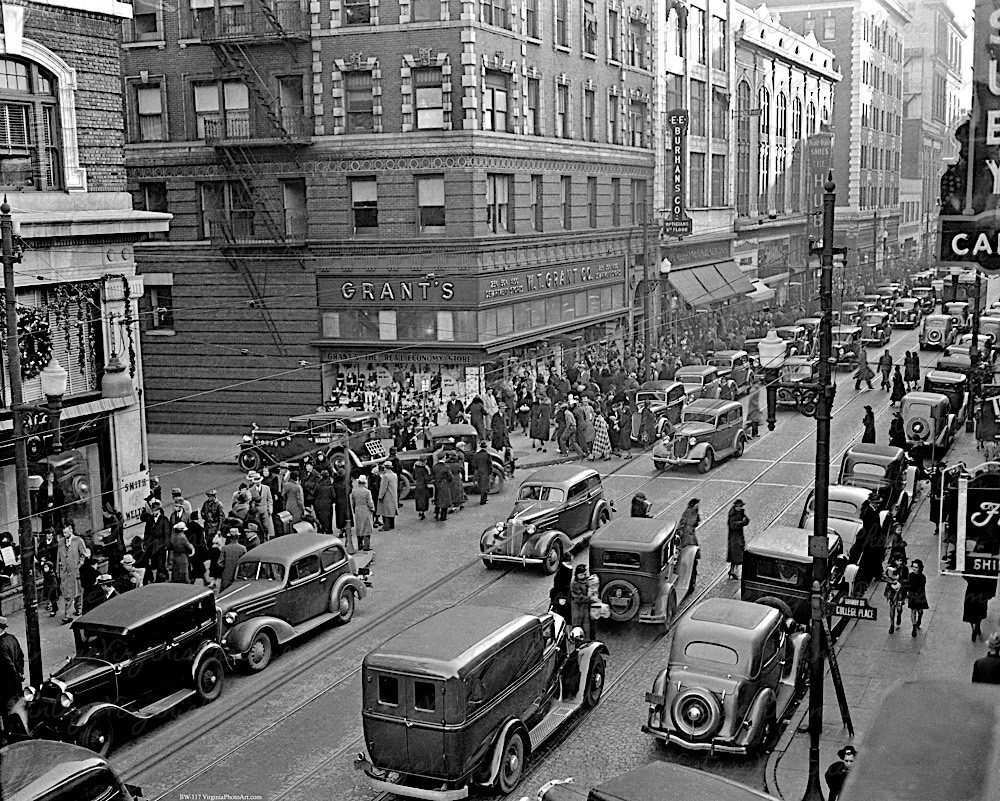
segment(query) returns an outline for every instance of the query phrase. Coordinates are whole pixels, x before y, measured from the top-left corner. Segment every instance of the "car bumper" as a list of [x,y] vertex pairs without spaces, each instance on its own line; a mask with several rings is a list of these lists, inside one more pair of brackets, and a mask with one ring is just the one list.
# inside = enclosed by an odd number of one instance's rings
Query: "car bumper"
[[396,796],[421,799],[428,801],[456,801],[469,797],[469,786],[449,789],[431,789],[415,787],[389,781],[385,778],[388,774],[378,770],[361,754],[354,761],[355,769],[363,771],[371,785],[381,792],[389,793]]
[[658,614],[653,612],[651,608],[644,611],[641,609],[636,619],[637,622],[647,624],[662,624],[668,621],[666,614]]
[[651,728],[647,725],[643,725],[642,731],[665,743],[673,744],[688,750],[715,753],[720,753],[740,755],[746,755],[749,751],[749,747],[716,740],[710,741],[693,741],[683,738],[672,732]]
[[701,460],[700,458],[688,457],[682,458],[671,456],[661,459],[665,462],[672,465],[691,464],[698,464]]
[[515,564],[523,566],[535,566],[543,564],[544,560],[541,556],[518,556],[499,554],[493,554],[486,552],[482,552],[481,557],[484,562],[502,564]]

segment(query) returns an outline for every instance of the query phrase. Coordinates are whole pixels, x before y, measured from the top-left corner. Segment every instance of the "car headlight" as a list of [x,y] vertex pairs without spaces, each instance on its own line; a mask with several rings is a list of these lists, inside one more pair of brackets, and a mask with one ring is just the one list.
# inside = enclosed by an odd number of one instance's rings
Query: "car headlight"
[[223,619],[226,625],[234,625],[238,618],[238,614],[233,611],[229,611],[224,615]]
[[37,693],[34,687],[29,685],[24,688],[22,694],[23,699],[26,703],[30,703],[36,699]]
[[505,526],[505,522],[502,521],[498,521],[495,525],[494,527],[497,532],[501,532],[504,530]]
[[245,443],[251,443],[253,438],[249,435],[243,435],[241,440]]
[[73,693],[65,691],[60,694],[58,701],[60,706],[64,709],[68,709],[72,706],[74,699]]
[[689,445],[693,446],[697,444],[698,441],[696,437],[692,436],[690,436],[688,441]]
[[537,529],[535,525],[528,525],[525,529],[526,535],[531,536],[535,534]]

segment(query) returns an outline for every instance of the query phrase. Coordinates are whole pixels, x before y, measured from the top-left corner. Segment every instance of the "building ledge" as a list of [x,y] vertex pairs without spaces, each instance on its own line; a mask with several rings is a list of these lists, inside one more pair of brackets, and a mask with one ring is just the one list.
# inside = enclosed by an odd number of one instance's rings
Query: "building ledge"
[[136,235],[159,232],[167,232],[173,215],[166,213],[138,211],[127,209],[106,209],[102,210],[51,210],[44,213],[28,211],[18,214],[15,219],[22,237],[28,239],[46,239],[87,236]]

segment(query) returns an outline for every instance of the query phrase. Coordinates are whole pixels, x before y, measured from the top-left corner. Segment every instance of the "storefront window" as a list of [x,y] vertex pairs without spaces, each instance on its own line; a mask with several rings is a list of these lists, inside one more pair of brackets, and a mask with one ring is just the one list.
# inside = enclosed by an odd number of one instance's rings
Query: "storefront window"
[[478,322],[479,330],[483,339],[489,339],[497,337],[497,309],[488,309],[478,312]]
[[620,309],[624,307],[624,289],[622,285],[618,284],[611,287],[611,295],[612,301],[611,308]]
[[515,329],[520,332],[530,330],[532,324],[531,323],[529,308],[530,304],[526,302],[518,303],[513,305],[514,325]]
[[554,296],[546,299],[546,318],[548,326],[554,324],[562,319],[561,312],[561,300],[559,296]]
[[576,316],[575,311],[575,298],[573,294],[567,294],[562,296],[561,313],[561,318],[565,321],[572,320]]
[[476,312],[472,311],[452,311],[455,340],[463,342],[473,342],[477,341],[476,317]]
[[581,318],[586,316],[588,307],[587,302],[587,292],[577,292],[573,297],[575,308],[575,318]]
[[322,337],[329,339],[338,339],[341,335],[341,312],[324,312],[322,315]]
[[596,314],[600,312],[602,307],[602,303],[601,290],[598,288],[588,290],[588,314]]
[[530,327],[534,328],[546,326],[545,305],[545,299],[537,299],[529,302]]
[[435,341],[437,328],[436,312],[428,310],[423,311],[407,311],[397,317],[397,329],[398,339],[404,341],[414,340],[419,341]]
[[437,311],[437,341],[454,341],[455,337],[453,316],[451,311]]
[[353,313],[357,315],[357,338],[363,341],[367,341],[379,339],[379,311],[363,309]]
[[514,309],[509,306],[497,309],[497,333],[502,336],[512,334],[515,329],[514,314]]

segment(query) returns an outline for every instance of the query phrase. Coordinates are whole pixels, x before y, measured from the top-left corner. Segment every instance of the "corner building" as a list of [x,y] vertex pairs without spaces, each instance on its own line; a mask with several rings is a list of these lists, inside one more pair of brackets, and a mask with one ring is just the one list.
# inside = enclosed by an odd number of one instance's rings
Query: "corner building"
[[[173,12],[157,7],[127,33],[125,86],[130,118],[129,179],[137,205],[175,215],[169,238],[146,243],[139,258],[158,310],[144,334],[151,401],[226,385],[231,389],[149,410],[154,430],[235,430],[252,420],[276,422],[318,406],[354,373],[388,382],[395,375],[432,394],[432,401],[473,394],[517,364],[573,359],[582,346],[622,340],[641,313],[632,307],[647,245],[653,156],[650,146],[653,24],[649,3],[553,0],[335,0],[302,4],[297,0],[190,0]],[[178,382],[177,363],[190,366]]]

